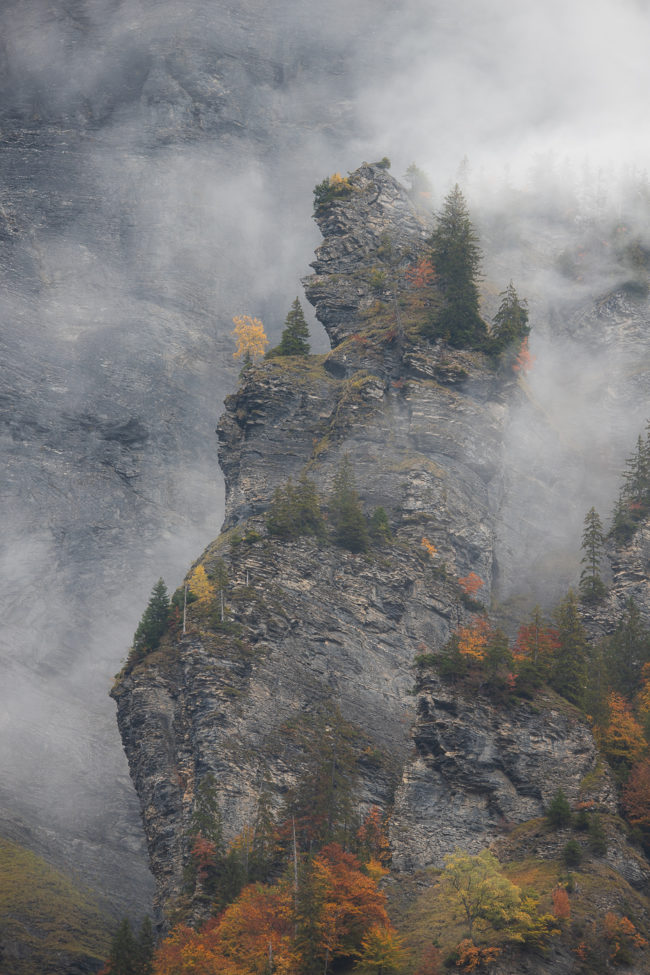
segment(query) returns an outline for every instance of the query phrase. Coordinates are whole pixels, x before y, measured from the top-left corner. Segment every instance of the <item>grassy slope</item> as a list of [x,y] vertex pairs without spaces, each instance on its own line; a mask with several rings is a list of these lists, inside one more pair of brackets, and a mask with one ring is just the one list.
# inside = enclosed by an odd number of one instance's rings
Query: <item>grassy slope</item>
[[108,951],[111,922],[94,900],[92,894],[78,886],[68,877],[28,850],[4,839],[0,839],[0,971],[20,975],[54,975],[92,972],[97,970]]

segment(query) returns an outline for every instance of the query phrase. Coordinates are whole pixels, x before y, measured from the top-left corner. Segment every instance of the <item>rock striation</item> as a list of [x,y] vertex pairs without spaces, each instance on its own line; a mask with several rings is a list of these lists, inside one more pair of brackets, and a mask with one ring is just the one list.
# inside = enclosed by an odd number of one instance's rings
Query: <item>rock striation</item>
[[[328,356],[267,360],[246,370],[219,423],[219,457],[226,481],[226,517],[222,533],[198,559],[210,578],[220,577],[224,600],[189,605],[185,630],[169,631],[158,650],[123,671],[114,688],[120,731],[139,798],[163,924],[190,906],[183,891],[189,829],[197,787],[208,772],[216,776],[228,839],[250,824],[263,781],[278,810],[306,760],[291,731],[317,713],[340,711],[355,728],[359,746],[355,799],[362,812],[372,804],[392,809],[391,840],[396,868],[404,874],[437,865],[458,845],[475,851],[497,840],[505,827],[539,817],[559,787],[573,802],[584,799],[606,812],[615,810],[615,790],[580,713],[552,694],[534,706],[521,702],[504,709],[480,694],[470,699],[430,672],[416,679],[415,655],[440,649],[454,629],[481,608],[466,601],[457,579],[473,571],[481,577],[480,599],[488,606],[499,576],[494,556],[504,486],[503,433],[517,389],[495,373],[482,354],[409,340],[403,347],[379,339],[362,307],[368,293],[351,284],[371,266],[383,236],[400,228],[400,251],[418,255],[424,229],[408,198],[381,167],[364,165],[349,180],[359,191],[334,202],[319,222],[329,234],[307,287],[335,347]],[[343,457],[349,456],[366,513],[384,507],[392,533],[360,555],[312,538],[281,540],[267,534],[266,514],[276,488],[306,473],[326,500]],[[385,201],[377,215],[371,201]],[[421,541],[436,547],[432,558]]]

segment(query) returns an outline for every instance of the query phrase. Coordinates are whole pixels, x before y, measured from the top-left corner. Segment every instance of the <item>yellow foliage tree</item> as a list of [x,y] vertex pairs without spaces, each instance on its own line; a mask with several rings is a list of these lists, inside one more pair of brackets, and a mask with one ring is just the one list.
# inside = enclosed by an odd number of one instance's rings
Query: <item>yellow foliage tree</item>
[[194,596],[200,601],[207,601],[214,598],[215,592],[214,587],[208,578],[203,564],[199,564],[192,573],[189,579],[189,587]]
[[359,952],[358,968],[369,975],[382,975],[399,970],[403,965],[406,959],[406,952],[402,943],[402,939],[398,937],[394,928],[389,924],[373,925],[362,939]]
[[232,355],[236,358],[242,358],[244,362],[251,362],[263,356],[270,341],[265,333],[263,324],[260,319],[245,315],[232,317],[235,327],[231,333],[237,343],[237,349]]

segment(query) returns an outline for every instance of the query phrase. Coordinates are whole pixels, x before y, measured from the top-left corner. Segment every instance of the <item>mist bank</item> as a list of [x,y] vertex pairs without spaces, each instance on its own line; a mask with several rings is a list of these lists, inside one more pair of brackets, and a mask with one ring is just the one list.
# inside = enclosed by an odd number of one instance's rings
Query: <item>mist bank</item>
[[[26,4],[10,0],[0,13],[1,144],[0,237],[2,425],[5,477],[0,489],[8,527],[1,542],[3,750],[3,821],[23,824],[38,851],[70,863],[114,900],[116,910],[139,909],[150,891],[135,802],[106,693],[158,576],[174,589],[191,560],[218,531],[224,510],[214,431],[224,397],[237,382],[230,333],[234,313],[260,316],[274,342],[319,238],[310,220],[313,186],[329,173],[390,154],[397,176],[414,160],[431,175],[435,208],[469,156],[461,175],[486,254],[485,314],[492,315],[499,291],[511,276],[530,304],[535,362],[527,396],[508,433],[512,464],[530,471],[531,537],[542,552],[550,483],[557,519],[562,571],[549,561],[549,600],[574,571],[570,561],[583,512],[594,502],[605,509],[622,460],[636,434],[647,390],[643,376],[630,384],[628,366],[591,347],[597,327],[579,337],[586,310],[619,280],[607,253],[588,252],[589,280],[558,271],[557,256],[580,241],[574,214],[540,164],[526,203],[506,175],[526,173],[538,153],[590,153],[593,169],[644,146],[634,115],[640,111],[646,59],[634,57],[648,11],[634,3],[581,5],[542,24],[534,5],[409,3],[398,10],[386,3],[229,3],[105,0]],[[616,57],[605,60],[602,49],[615,20]],[[326,347],[323,332],[311,317],[315,349]],[[612,395],[599,396],[605,369]],[[598,141],[584,136],[600,120]],[[631,318],[645,322],[641,303]]]

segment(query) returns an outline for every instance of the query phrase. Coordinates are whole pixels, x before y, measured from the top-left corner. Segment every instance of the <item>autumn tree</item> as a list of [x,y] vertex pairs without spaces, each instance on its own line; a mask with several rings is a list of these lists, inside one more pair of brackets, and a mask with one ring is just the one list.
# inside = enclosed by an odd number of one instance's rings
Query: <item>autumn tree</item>
[[355,553],[367,551],[369,543],[367,523],[360,503],[353,470],[348,453],[343,458],[335,475],[328,504],[330,519],[334,532],[335,543]]
[[500,353],[519,345],[528,336],[530,329],[528,322],[527,301],[519,299],[512,280],[507,287],[499,296],[501,300],[498,310],[494,317],[490,335],[489,348],[491,352]]
[[631,771],[623,790],[622,802],[626,817],[631,825],[640,830],[646,849],[650,848],[650,759],[645,759],[634,766]]
[[467,924],[469,938],[473,939],[475,921],[479,919],[498,924],[509,919],[521,902],[521,891],[503,875],[499,862],[489,850],[485,849],[474,857],[458,848],[454,854],[446,858],[441,883],[448,896],[461,910]]
[[309,329],[298,297],[296,297],[286,318],[280,342],[276,347],[267,352],[267,358],[290,356],[308,356],[310,351],[309,336]]
[[479,616],[469,624],[458,629],[457,634],[457,644],[459,653],[471,663],[479,663],[485,659],[489,640],[493,632],[487,617]]
[[544,621],[539,606],[534,608],[529,622],[521,625],[518,630],[512,650],[518,686],[522,689],[533,689],[546,679],[550,671],[552,663],[559,649],[559,636],[557,630]]
[[208,578],[204,565],[198,564],[191,574],[188,583],[189,588],[194,596],[199,601],[207,602],[215,597],[215,588]]
[[458,582],[464,594],[473,600],[480,589],[484,586],[484,582],[475,572],[471,571],[468,576],[459,578]]
[[570,918],[570,903],[568,894],[566,888],[557,886],[553,889],[552,894],[553,913],[556,918],[561,919],[566,919]]
[[604,753],[611,765],[616,769],[623,772],[628,771],[647,749],[647,744],[644,737],[642,728],[635,718],[631,707],[623,696],[613,691],[608,695],[608,721],[606,727],[599,732],[599,742]]
[[593,604],[598,602],[605,596],[606,588],[600,575],[600,566],[605,540],[602,524],[599,516],[593,505],[585,517],[582,541],[583,556],[581,561],[584,567],[581,572],[579,590],[582,603]]
[[530,352],[528,336],[522,341],[517,355],[512,364],[512,369],[516,374],[526,375],[532,368],[535,358]]
[[168,592],[164,582],[161,577],[153,588],[148,604],[136,630],[133,640],[133,650],[137,658],[157,649],[168,624],[170,603]]
[[388,975],[388,973],[399,971],[402,967],[406,959],[406,952],[402,940],[390,924],[372,926],[361,940],[356,968],[368,975]]
[[375,860],[382,864],[390,863],[390,846],[387,834],[386,824],[378,806],[373,805],[364,818],[362,823],[357,832],[357,853],[360,859],[364,863]]
[[260,319],[245,315],[232,317],[235,327],[231,333],[237,344],[233,357],[241,359],[244,365],[249,365],[263,356],[269,341],[265,333],[263,324]]
[[362,872],[357,857],[343,849],[338,843],[325,846],[314,859],[314,872],[323,893],[321,911],[321,935],[326,954],[332,959],[337,956],[350,958],[358,954],[364,937],[374,928],[392,931],[386,910],[385,896],[373,879]]
[[431,238],[432,260],[443,301],[434,323],[434,336],[444,337],[453,345],[459,347],[482,347],[485,343],[487,335],[486,325],[479,313],[479,295],[477,282],[481,260],[477,234],[470,220],[466,200],[457,184],[445,199],[442,209],[437,215],[436,226]]

